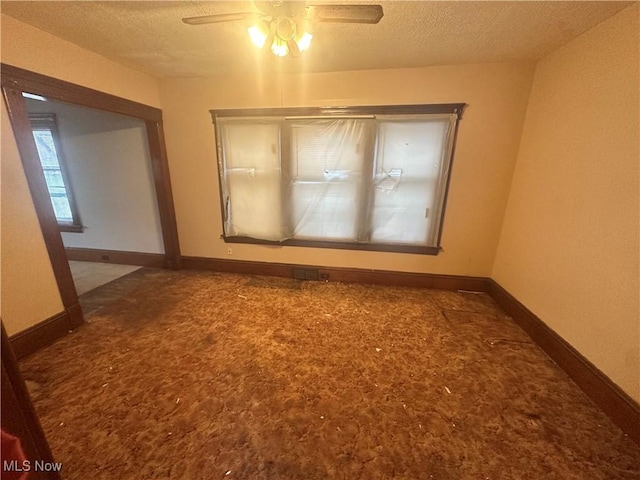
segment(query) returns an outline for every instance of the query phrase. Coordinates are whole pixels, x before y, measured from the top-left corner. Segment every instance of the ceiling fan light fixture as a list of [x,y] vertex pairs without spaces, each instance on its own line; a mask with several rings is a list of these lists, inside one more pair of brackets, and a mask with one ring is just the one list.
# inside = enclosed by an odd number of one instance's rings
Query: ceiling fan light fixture
[[279,57],[283,57],[289,54],[296,56],[301,52],[307,50],[310,46],[313,35],[307,31],[299,28],[293,19],[285,17],[269,21],[264,21],[260,22],[248,28],[247,31],[252,42],[257,48],[264,49],[269,48],[274,55]]
[[282,57],[286,56],[289,52],[289,48],[286,41],[282,39],[276,35],[273,40],[273,42],[271,46],[271,50],[273,54],[277,56]]
[[280,17],[275,20],[276,35],[280,38],[285,41],[291,40],[295,38],[297,29],[297,25],[295,21],[291,18],[287,17]]
[[310,46],[313,36],[312,34],[308,32],[304,32],[296,41],[296,42],[301,53],[302,52],[308,49]]
[[259,25],[255,25],[248,28],[248,33],[252,42],[255,46],[262,49],[268,36],[268,33],[265,28],[261,28]]
[[384,15],[382,5],[335,4],[306,6],[305,2],[300,0],[253,0],[258,11],[227,13],[182,18],[183,22],[190,25],[200,25],[254,19],[258,20],[256,24],[247,29],[252,43],[265,52],[269,48],[275,56],[283,57],[289,54],[296,58],[302,52],[309,49],[313,35],[307,31],[308,26],[318,23],[371,24],[378,24]]

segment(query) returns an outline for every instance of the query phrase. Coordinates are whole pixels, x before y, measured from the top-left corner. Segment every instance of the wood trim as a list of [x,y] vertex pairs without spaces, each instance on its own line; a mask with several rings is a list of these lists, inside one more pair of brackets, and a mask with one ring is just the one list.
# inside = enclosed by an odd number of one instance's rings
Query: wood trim
[[444,192],[440,199],[438,206],[439,206],[440,214],[436,244],[440,246],[441,244],[443,233],[445,216],[448,202],[448,198],[450,185],[453,169],[459,129],[461,114],[456,119],[452,135],[453,135],[451,147],[451,151],[449,153],[449,162],[448,171],[446,177]]
[[[78,297],[66,256],[59,228],[51,202],[35,143],[32,136],[31,123],[28,116],[21,90],[10,88],[3,88],[3,92],[19,153],[40,226],[61,297],[63,305],[67,308],[78,303]],[[2,74],[4,79],[4,70]]]
[[449,290],[458,290],[485,291],[488,279],[479,277],[399,272],[380,270],[370,270],[350,268],[313,266],[222,259],[184,256],[181,261],[184,269],[205,270],[210,270],[222,272],[273,276],[289,278],[294,278],[294,269],[303,269],[314,270],[318,272],[318,278],[323,281],[334,281],[360,283],[390,285],[429,288]]
[[446,290],[461,290],[482,292],[487,279],[481,277],[403,272],[340,268],[319,268],[319,279],[352,283],[360,283],[424,288]]
[[415,114],[457,114],[461,116],[466,105],[465,103],[451,103],[449,104],[421,104],[399,105],[355,106],[306,107],[270,108],[244,109],[226,109],[210,110],[214,123],[217,117],[230,117],[239,116],[243,117],[256,116],[278,116],[282,117],[311,116],[329,116],[333,117],[340,116],[347,117],[357,115],[392,115]]
[[110,263],[132,265],[155,268],[165,268],[165,255],[161,254],[110,250],[68,247],[66,251],[68,260],[91,262]]
[[180,269],[180,251],[173,197],[162,122],[147,120],[146,127],[149,149],[154,179],[157,202],[163,237],[167,268]]
[[70,331],[80,326],[83,322],[78,323],[78,315],[81,311],[80,305],[78,304],[71,308],[57,314],[26,329],[11,336],[9,341],[15,355],[19,360],[53,343],[58,339],[64,336]]
[[61,232],[76,233],[83,233],[84,231],[84,226],[80,224],[76,225],[59,223],[58,225]]
[[617,425],[637,443],[640,444],[640,405],[624,392],[595,366],[559,335],[550,328],[538,317],[496,282],[490,279],[487,284],[488,292],[504,311],[511,316],[514,320],[555,363],[566,372],[569,376],[591,399]]
[[[357,241],[368,245],[371,241],[372,228],[369,227],[373,222],[373,215],[375,199],[375,189],[374,182],[366,181],[362,181],[359,191],[362,207],[358,209],[356,233]],[[363,171],[370,172],[372,177],[376,174],[376,152],[378,133],[376,122],[370,121],[366,122],[363,153]],[[291,204],[289,209],[293,210]],[[291,217],[293,218],[293,211]]]
[[80,303],[76,303],[76,304],[66,308],[66,310],[69,315],[69,324],[72,329],[78,328],[84,324],[84,318],[82,310]]
[[163,113],[160,109],[85,87],[3,63],[0,65],[1,77],[1,84],[3,88],[9,88],[43,96],[47,98],[134,117],[146,120],[161,122]]
[[425,246],[394,244],[384,244],[349,242],[318,240],[289,239],[281,241],[273,241],[241,236],[222,236],[224,243],[235,243],[278,246],[290,246],[320,248],[384,252],[432,255],[437,255],[441,251],[441,247],[433,246]]
[[[2,360],[2,429],[12,434],[19,437],[21,444],[28,459],[32,462],[36,461],[53,462],[54,458],[30,398],[28,391],[21,374],[16,357],[12,349],[3,324],[1,330],[2,339],[0,348]],[[32,480],[44,479],[55,480],[62,478],[59,472],[43,472],[33,471],[27,475]]]

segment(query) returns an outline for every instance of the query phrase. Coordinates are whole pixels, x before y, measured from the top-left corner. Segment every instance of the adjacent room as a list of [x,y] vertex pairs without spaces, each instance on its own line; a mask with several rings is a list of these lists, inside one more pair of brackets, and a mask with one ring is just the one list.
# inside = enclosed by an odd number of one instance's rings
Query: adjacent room
[[[78,295],[80,296],[137,270],[155,256],[157,266],[161,266],[164,249],[144,123],[140,120],[97,110],[49,100],[41,96],[25,94],[27,108],[49,192]],[[84,314],[91,313],[85,307]]]
[[192,2],[2,2],[1,7],[2,88],[0,306],[3,328],[2,429],[22,448],[3,455],[3,475],[20,473],[20,460],[46,461],[50,471],[32,471],[29,478],[478,479],[640,479],[640,6],[638,2],[226,1]]

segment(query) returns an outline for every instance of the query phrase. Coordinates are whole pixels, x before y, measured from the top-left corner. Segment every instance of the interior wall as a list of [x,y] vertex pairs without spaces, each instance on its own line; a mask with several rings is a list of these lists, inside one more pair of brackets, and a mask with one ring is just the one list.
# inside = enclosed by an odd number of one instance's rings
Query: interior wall
[[81,47],[0,13],[0,30],[2,62],[14,66],[66,81],[156,107],[160,106],[158,82],[155,77],[127,67]]
[[[2,132],[1,168],[2,176],[1,218],[2,226],[1,263],[2,271],[1,298],[2,318],[8,332],[11,335],[61,312],[63,308],[30,195],[26,189],[26,181],[11,128],[4,112],[1,126]],[[118,64],[96,54],[4,15],[0,15],[0,62],[16,66],[156,107],[160,105],[158,83],[153,77]]]
[[[273,75],[195,79],[161,79],[161,97],[165,119],[165,131],[182,255],[216,258],[418,272],[488,276],[491,272],[533,74],[533,66],[526,64],[487,64],[406,69],[287,75]],[[209,109],[270,107],[452,103],[465,102],[468,106],[461,121],[442,238],[443,251],[437,256],[308,248],[226,244],[220,238],[222,231],[214,135]],[[227,246],[232,246],[232,255],[227,254]]]
[[635,4],[538,62],[502,233],[492,277],[564,338],[636,400],[640,401],[639,234],[639,147],[640,118],[639,105],[639,9]]
[[37,217],[21,162],[14,136],[9,125],[8,113],[4,102],[0,102],[2,111],[1,126],[2,161],[0,171],[2,186],[0,197],[0,221],[2,225],[0,240],[0,260],[1,270],[0,279],[1,317],[9,336],[41,321],[48,318],[64,310]]
[[27,100],[29,113],[55,113],[63,157],[67,168],[69,180],[84,230],[80,232],[62,232],[65,247],[75,247],[153,253],[164,253],[163,239],[148,148],[145,123],[138,119],[64,103],[48,101]]

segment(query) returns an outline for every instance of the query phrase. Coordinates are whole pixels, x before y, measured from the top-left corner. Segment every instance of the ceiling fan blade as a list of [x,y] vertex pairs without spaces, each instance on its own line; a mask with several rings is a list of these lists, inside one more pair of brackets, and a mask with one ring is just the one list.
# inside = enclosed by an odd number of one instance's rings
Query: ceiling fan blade
[[298,46],[295,40],[291,38],[287,43],[289,50],[290,54],[291,52],[292,57],[297,57],[300,55],[300,51]]
[[325,23],[351,23],[374,24],[378,23],[382,18],[384,14],[383,9],[381,5],[314,5],[307,7],[308,17],[312,22]]
[[254,0],[254,6],[266,15],[276,16],[277,11],[280,4],[272,1],[260,0]]
[[263,51],[270,51],[272,46],[275,34],[276,33],[275,24],[271,23],[269,28],[269,32],[262,48]]
[[191,17],[183,18],[182,21],[187,24],[192,25],[198,25],[216,23],[245,20],[250,20],[263,18],[265,14],[258,12],[237,12],[239,13],[220,14]]

